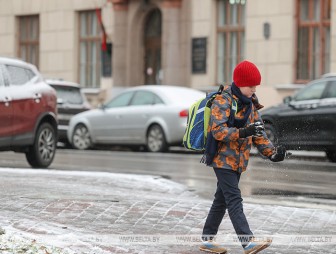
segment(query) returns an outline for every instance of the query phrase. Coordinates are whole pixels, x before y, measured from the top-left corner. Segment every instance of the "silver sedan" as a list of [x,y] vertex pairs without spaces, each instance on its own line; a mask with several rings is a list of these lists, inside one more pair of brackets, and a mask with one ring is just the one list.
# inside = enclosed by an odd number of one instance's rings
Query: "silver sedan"
[[161,152],[165,151],[172,145],[181,145],[186,126],[189,106],[197,100],[205,97],[205,93],[191,88],[172,86],[151,85],[149,86],[139,86],[127,89],[99,108],[91,110],[78,114],[71,118],[67,134],[69,140],[74,148],[83,150],[98,145],[131,145],[146,146],[147,150],[151,152]]

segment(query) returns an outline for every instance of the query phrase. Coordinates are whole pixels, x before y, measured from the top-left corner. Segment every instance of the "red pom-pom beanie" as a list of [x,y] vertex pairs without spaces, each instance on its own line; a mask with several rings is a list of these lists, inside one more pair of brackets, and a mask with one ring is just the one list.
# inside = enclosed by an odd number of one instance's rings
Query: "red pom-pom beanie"
[[243,61],[236,66],[233,73],[233,80],[237,87],[242,87],[255,86],[260,85],[261,81],[261,75],[257,67],[252,63],[248,61]]

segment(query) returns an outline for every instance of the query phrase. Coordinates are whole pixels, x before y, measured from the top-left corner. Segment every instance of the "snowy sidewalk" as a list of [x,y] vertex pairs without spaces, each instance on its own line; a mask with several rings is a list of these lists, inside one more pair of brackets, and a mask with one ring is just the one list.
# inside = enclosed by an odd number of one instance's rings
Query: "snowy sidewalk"
[[[15,169],[0,168],[1,188],[0,196],[1,202],[0,216],[1,226],[7,231],[6,235],[13,235],[33,240],[42,245],[61,247],[64,251],[54,253],[98,253],[198,253],[199,238],[211,201],[202,199],[187,191],[184,186],[162,178],[147,176],[91,172],[79,172]],[[273,245],[262,253],[333,253],[336,241],[336,209],[299,208],[245,203],[244,209],[254,234],[262,236],[271,235],[275,237]],[[243,253],[237,240],[229,218],[225,215],[218,238],[226,241],[230,253]],[[283,239],[292,240],[285,246]]]

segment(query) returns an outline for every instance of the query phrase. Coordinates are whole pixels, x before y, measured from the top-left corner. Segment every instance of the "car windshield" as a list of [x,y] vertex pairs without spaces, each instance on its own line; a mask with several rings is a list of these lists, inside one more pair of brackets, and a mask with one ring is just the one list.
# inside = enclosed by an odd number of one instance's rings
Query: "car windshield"
[[311,85],[301,90],[294,96],[294,100],[297,101],[312,100],[321,99],[323,93],[327,85],[327,83],[326,81],[322,81]]
[[53,86],[57,93],[57,97],[62,99],[62,102],[66,104],[81,104],[83,103],[83,99],[79,88],[75,87],[67,87],[57,86]]

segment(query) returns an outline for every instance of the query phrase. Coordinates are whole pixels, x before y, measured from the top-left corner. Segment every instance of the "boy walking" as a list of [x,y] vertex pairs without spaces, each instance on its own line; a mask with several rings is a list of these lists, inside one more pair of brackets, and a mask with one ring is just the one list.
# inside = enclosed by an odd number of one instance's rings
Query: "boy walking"
[[[213,203],[207,217],[203,230],[202,239],[204,243],[200,246],[200,250],[217,253],[226,253],[226,249],[221,245],[214,242],[214,238],[217,232],[226,211],[227,209],[230,219],[242,245],[245,254],[257,253],[270,245],[272,241],[256,241],[250,228],[243,211],[242,199],[240,190],[238,186],[241,175],[246,169],[248,164],[250,151],[252,143],[254,144],[262,155],[269,158],[271,161],[276,162],[284,160],[286,151],[282,146],[274,147],[265,134],[262,120],[258,110],[264,107],[259,104],[255,94],[257,86],[261,84],[261,76],[257,67],[252,63],[248,61],[243,61],[236,66],[233,73],[233,82],[231,86],[226,86],[223,93],[216,96],[211,108],[211,115],[208,132],[218,143],[217,152],[211,164],[217,178],[217,189],[215,194]],[[232,114],[231,105],[237,105],[238,109],[236,114]]]

